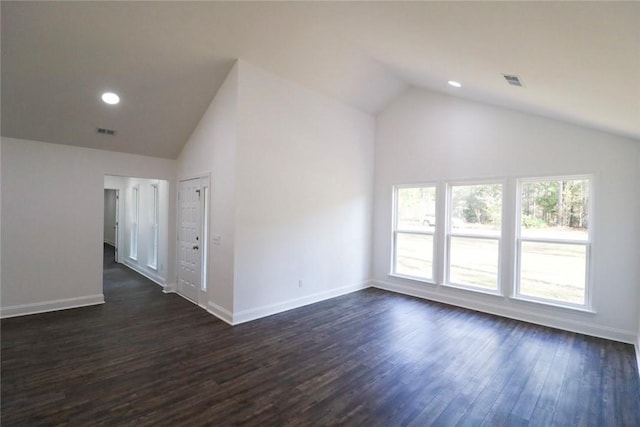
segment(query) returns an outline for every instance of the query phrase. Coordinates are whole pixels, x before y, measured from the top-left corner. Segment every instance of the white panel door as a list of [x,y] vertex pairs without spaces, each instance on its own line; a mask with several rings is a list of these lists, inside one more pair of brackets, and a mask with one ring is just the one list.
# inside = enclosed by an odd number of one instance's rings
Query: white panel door
[[179,257],[178,290],[180,294],[198,304],[201,278],[201,245],[202,226],[201,207],[201,184],[199,179],[180,181],[179,192],[179,231],[178,235]]

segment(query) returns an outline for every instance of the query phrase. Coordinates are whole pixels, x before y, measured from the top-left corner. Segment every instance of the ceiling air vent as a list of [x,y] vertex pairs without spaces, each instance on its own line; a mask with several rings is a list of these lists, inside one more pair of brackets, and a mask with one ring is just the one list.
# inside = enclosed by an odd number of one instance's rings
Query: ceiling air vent
[[114,130],[103,128],[97,128],[97,132],[100,134],[108,135],[111,136],[115,135],[116,131]]
[[508,83],[509,84],[513,86],[522,87],[524,86],[521,80],[518,76],[514,75],[510,75],[504,74],[503,75],[505,79]]

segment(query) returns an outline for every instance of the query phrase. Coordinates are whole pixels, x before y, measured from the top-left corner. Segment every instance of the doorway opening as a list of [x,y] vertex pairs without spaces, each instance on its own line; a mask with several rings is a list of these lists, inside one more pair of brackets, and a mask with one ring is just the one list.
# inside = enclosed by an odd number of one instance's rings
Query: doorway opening
[[118,263],[118,221],[119,199],[119,189],[110,189],[104,188],[104,245],[109,246],[109,251],[113,251],[113,256],[114,262]]
[[104,263],[103,292],[106,291],[106,284],[111,285],[115,282],[106,276],[110,269],[126,267],[165,288],[167,281],[169,221],[169,182],[166,180],[104,175]]

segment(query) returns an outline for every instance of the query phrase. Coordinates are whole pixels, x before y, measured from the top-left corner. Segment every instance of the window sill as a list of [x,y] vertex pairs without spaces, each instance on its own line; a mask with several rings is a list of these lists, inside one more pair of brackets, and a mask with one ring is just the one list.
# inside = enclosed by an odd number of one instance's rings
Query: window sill
[[597,314],[597,311],[591,308],[584,306],[578,306],[568,305],[557,302],[552,301],[533,298],[521,296],[513,296],[508,298],[513,300],[518,301],[540,305],[580,312],[591,314]]
[[502,297],[505,296],[498,291],[500,290],[492,290],[478,287],[447,283],[443,283],[444,287],[463,290],[481,294],[489,295],[493,296]]
[[413,276],[405,275],[394,273],[390,273],[389,272],[388,277],[400,278],[401,279],[414,281],[431,285],[437,285],[437,283],[432,280],[427,279]]

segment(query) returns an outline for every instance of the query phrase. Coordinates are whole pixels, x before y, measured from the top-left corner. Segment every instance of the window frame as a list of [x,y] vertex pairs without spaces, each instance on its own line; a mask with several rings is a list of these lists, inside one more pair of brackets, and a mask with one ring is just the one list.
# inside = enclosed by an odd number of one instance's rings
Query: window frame
[[[503,260],[503,245],[507,208],[505,201],[505,195],[508,189],[508,185],[506,178],[487,178],[489,179],[458,180],[445,181],[445,189],[446,203],[445,207],[444,254],[444,269],[443,286],[460,289],[497,296],[504,296],[502,280]],[[487,185],[488,184],[499,184],[502,190],[501,199],[501,223],[497,236],[485,234],[474,234],[453,232],[452,222],[452,193],[454,187],[465,186]],[[451,281],[451,237],[468,238],[482,240],[495,240],[498,244],[497,252],[498,254],[496,276],[496,289],[485,288],[481,286],[467,283],[459,283]]]
[[[438,232],[440,220],[438,215],[439,207],[439,200],[438,195],[440,190],[438,184],[434,182],[421,182],[421,183],[393,185],[392,190],[391,252],[390,269],[389,276],[391,276],[431,284],[437,284],[437,265],[438,259],[437,248]],[[435,225],[432,231],[406,230],[399,229],[398,224],[398,192],[402,189],[411,189],[414,188],[433,188],[435,192]],[[432,246],[431,273],[430,278],[400,273],[396,272],[396,261],[398,234],[421,235],[431,236],[432,240]]]
[[202,262],[202,274],[200,287],[200,291],[206,293],[208,289],[208,284],[209,270],[208,266],[209,250],[210,228],[209,220],[211,208],[210,179],[207,177],[206,181],[201,178],[203,199],[202,208],[203,212],[202,213]]
[[138,256],[139,230],[140,193],[140,189],[138,185],[131,187],[131,207],[129,211],[130,215],[130,229],[129,252],[129,258],[137,262]]
[[151,248],[147,266],[152,269],[157,271],[158,259],[159,235],[159,188],[157,183],[151,184],[152,194],[152,204],[151,229],[151,240],[150,238]]
[[[593,313],[592,298],[593,291],[592,274],[593,263],[592,258],[594,211],[594,187],[595,177],[591,174],[580,174],[576,175],[564,175],[521,177],[516,180],[515,220],[514,241],[514,254],[513,258],[514,264],[513,291],[512,299],[564,308]],[[555,181],[571,181],[573,180],[588,180],[588,194],[589,200],[587,205],[589,221],[586,240],[536,237],[521,237],[522,205],[522,184]],[[529,295],[523,295],[520,290],[521,274],[522,242],[557,244],[576,245],[585,246],[585,287],[584,304],[580,304]]]

